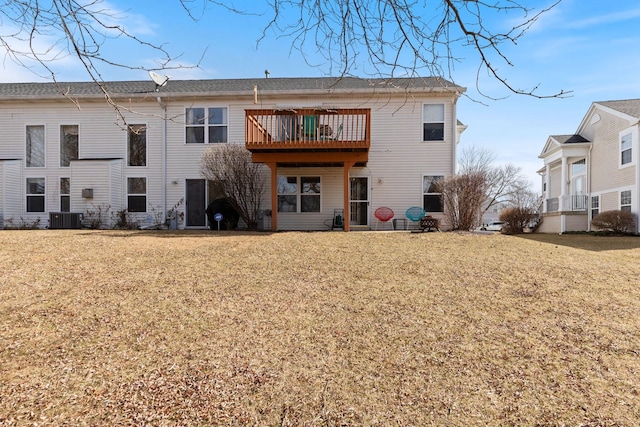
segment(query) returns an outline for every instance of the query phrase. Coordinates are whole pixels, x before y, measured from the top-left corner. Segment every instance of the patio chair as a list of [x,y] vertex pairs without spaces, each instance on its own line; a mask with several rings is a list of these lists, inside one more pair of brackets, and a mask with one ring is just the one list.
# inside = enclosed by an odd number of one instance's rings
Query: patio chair
[[422,208],[417,206],[413,206],[413,207],[408,208],[405,213],[405,216],[411,221],[416,223],[425,216],[426,216],[426,211]]
[[[387,207],[379,207],[374,211],[374,215],[377,219],[376,226],[376,231],[380,222],[385,223],[390,221],[394,217],[394,213],[392,209]],[[392,221],[390,223],[392,231],[394,229]]]

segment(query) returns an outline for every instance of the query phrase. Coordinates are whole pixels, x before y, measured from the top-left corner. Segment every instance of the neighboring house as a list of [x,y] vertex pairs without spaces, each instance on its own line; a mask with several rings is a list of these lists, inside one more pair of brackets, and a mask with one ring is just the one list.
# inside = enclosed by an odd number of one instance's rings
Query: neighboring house
[[627,210],[637,215],[640,211],[640,170],[638,166],[640,115],[640,99],[594,102],[583,119],[575,134],[550,136],[540,156],[546,166],[541,170],[544,201],[543,218],[539,231],[556,233],[590,230],[590,223],[594,216],[603,211],[616,210]]
[[228,143],[243,144],[252,154],[254,162],[264,163],[268,190],[262,205],[270,221],[263,226],[276,230],[326,230],[333,226],[335,215],[342,215],[344,231],[374,227],[376,207],[391,207],[399,219],[410,206],[422,206],[432,215],[443,217],[440,198],[432,184],[455,172],[457,141],[465,126],[457,121],[456,102],[466,89],[441,79],[265,78],[255,79],[171,81],[158,88],[152,81],[108,82],[104,85],[118,110],[108,103],[96,82],[0,84],[0,226],[13,222],[40,220],[43,228],[59,213],[83,213],[86,226],[88,213],[109,209],[112,218],[104,220],[106,226],[113,226],[113,213],[125,209],[141,227],[166,221],[167,211],[176,205],[181,219],[179,228],[203,228],[208,225],[205,209],[214,196],[200,172],[201,152],[210,147]]

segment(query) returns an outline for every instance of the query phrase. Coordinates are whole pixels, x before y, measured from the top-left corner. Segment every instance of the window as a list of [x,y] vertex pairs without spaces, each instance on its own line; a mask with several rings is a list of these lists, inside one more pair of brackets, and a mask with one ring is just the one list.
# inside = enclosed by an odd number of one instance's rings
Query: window
[[227,143],[227,107],[210,107],[208,108],[187,108],[185,116],[186,138],[187,143]]
[[591,217],[592,219],[599,214],[600,201],[600,197],[598,196],[593,196],[591,199]]
[[620,143],[621,155],[621,165],[625,165],[632,162],[632,134],[628,134],[621,137]]
[[70,178],[60,178],[60,212],[70,212]]
[[302,192],[301,197],[301,212],[320,212],[320,177],[301,177],[301,188]]
[[439,185],[444,178],[443,176],[423,176],[423,208],[427,213],[436,212],[443,212],[442,195],[440,191]]
[[582,159],[571,164],[571,175],[573,176],[582,175],[586,173],[586,160]]
[[26,167],[45,167],[45,127],[41,125],[37,126],[26,126]]
[[27,212],[45,212],[45,178],[27,178],[26,181],[27,190],[26,198]]
[[423,107],[423,141],[440,141],[444,140],[444,104],[425,104]]
[[631,190],[626,190],[628,191],[624,191],[620,192],[620,210],[627,211],[631,212],[631,206],[632,202],[631,197]]
[[127,178],[127,200],[128,204],[127,208],[129,212],[146,212],[146,178],[137,177],[133,178]]
[[78,125],[62,125],[60,128],[60,167],[70,167],[70,160],[78,160],[79,142],[79,134]]
[[306,177],[284,176],[278,176],[277,180],[278,200],[278,212],[320,212],[320,208],[321,184],[320,177]]
[[147,133],[145,125],[134,124],[128,126],[127,149],[128,154],[127,165],[130,166],[146,166],[147,148]]

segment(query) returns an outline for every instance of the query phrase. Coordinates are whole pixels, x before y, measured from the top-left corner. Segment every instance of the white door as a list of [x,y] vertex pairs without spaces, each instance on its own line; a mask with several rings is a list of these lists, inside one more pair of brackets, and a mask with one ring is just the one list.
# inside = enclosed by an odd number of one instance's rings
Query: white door
[[577,176],[572,179],[571,184],[572,206],[573,210],[586,210],[585,183],[586,181],[585,176]]
[[350,177],[350,226],[369,226],[369,181],[368,177]]

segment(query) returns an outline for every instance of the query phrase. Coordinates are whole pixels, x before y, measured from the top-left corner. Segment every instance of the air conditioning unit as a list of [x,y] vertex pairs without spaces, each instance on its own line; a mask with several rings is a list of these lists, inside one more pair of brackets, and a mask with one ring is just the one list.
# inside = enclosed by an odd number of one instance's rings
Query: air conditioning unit
[[49,212],[49,229],[81,229],[81,222],[83,217],[83,213],[63,212]]

